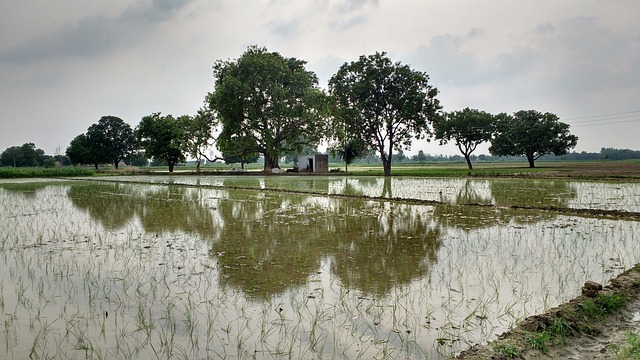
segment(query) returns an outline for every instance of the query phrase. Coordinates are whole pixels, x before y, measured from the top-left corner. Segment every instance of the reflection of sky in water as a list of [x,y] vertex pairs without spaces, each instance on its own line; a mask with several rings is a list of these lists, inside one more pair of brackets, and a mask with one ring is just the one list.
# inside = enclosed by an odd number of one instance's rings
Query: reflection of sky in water
[[[138,308],[149,306],[155,322],[154,337],[165,336],[168,303],[178,325],[177,344],[198,358],[216,355],[207,353],[206,348],[225,349],[229,357],[237,357],[239,347],[248,346],[250,355],[266,327],[265,343],[277,344],[280,340],[302,352],[311,345],[310,323],[319,321],[318,335],[327,357],[375,357],[385,347],[397,358],[408,352],[411,356],[440,358],[436,339],[461,339],[451,349],[465,348],[465,344],[490,340],[520,319],[576,296],[585,280],[605,282],[626,267],[640,262],[640,222],[584,218],[542,212],[478,207],[409,205],[391,202],[251,191],[153,185],[65,182],[50,187],[40,181],[35,187],[0,188],[0,215],[5,223],[0,230],[0,282],[4,291],[5,313],[21,320],[19,338],[29,340],[14,346],[16,357],[26,357],[45,320],[49,319],[52,334],[65,334],[65,324],[77,331],[80,323],[89,340],[100,337],[100,311],[108,310],[133,340],[126,345],[145,343],[135,325]],[[521,182],[463,179],[392,179],[393,197],[443,196],[448,203],[472,198],[499,201],[503,193],[543,184],[537,181]],[[384,188],[384,179],[307,178],[307,188],[338,193],[344,191],[379,197]],[[566,194],[572,206],[585,207],[588,199],[605,198],[598,183],[570,182],[571,186],[556,183],[541,195]],[[290,178],[229,179],[225,178],[161,177],[162,181],[239,184],[264,182],[268,186],[286,186]],[[195,349],[186,337],[185,312],[191,305],[201,321],[195,325],[200,347]],[[636,184],[603,184],[620,188],[609,194],[611,204],[620,196],[638,191]],[[23,288],[34,302],[21,306],[16,295]],[[64,339],[52,337],[47,345],[53,355]],[[39,302],[39,288],[52,293],[52,301]],[[114,344],[114,330],[109,327],[103,344]],[[153,357],[150,347],[138,355]],[[83,323],[72,319],[82,313]],[[27,322],[36,318],[33,329]],[[282,309],[283,321],[275,309]]]
[[560,179],[474,179],[452,178],[390,178],[387,186],[383,177],[283,176],[130,176],[109,178],[105,180],[130,181],[166,184],[173,183],[177,184],[211,186],[235,186],[240,187],[282,189],[320,193],[360,195],[374,197],[391,197],[435,201],[451,204],[492,204],[502,206],[518,205],[537,206],[554,206],[591,209],[618,210],[640,212],[640,182],[597,182],[575,181]]
[[570,185],[575,189],[577,194],[576,198],[571,200],[570,207],[575,208],[601,209],[608,210],[622,210],[634,212],[640,212],[640,182],[629,183],[625,182],[615,183],[589,182],[570,182]]

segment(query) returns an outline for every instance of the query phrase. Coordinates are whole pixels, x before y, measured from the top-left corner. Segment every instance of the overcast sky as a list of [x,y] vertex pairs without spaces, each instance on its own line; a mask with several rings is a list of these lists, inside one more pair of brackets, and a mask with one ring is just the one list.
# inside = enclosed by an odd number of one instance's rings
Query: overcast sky
[[[579,137],[577,151],[599,151],[601,147],[640,149],[640,1],[636,0],[315,0],[121,0],[99,1],[71,0],[1,0],[0,5],[0,150],[31,141],[51,155],[59,146],[63,153],[71,140],[105,115],[118,116],[135,127],[143,116],[156,112],[175,115],[194,114],[202,105],[206,93],[213,90],[212,66],[216,60],[238,59],[250,44],[308,61],[308,69],[317,73],[322,88],[342,64],[362,56],[385,50],[390,58],[429,74],[431,84],[440,90],[438,97],[445,111],[474,108],[494,113],[533,109],[557,114],[563,122],[571,124],[571,132]],[[454,147],[432,144],[415,143],[410,153],[458,154]],[[475,154],[488,153],[485,146]]]

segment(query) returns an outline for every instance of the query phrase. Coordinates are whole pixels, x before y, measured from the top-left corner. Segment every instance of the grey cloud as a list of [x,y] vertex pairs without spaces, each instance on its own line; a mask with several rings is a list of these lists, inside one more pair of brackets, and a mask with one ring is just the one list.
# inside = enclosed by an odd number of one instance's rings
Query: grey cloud
[[478,28],[474,28],[469,31],[468,36],[470,38],[475,38],[480,37],[486,33],[484,29]]
[[577,17],[564,21],[558,25],[557,35],[550,39],[545,39],[539,46],[547,57],[554,85],[568,92],[577,92],[598,91],[610,86],[636,86],[640,81],[640,75],[637,70],[637,65],[640,61],[640,39],[630,32],[615,32],[608,28],[599,26],[596,18]]
[[298,34],[302,25],[302,21],[298,19],[287,21],[272,22],[268,25],[271,29],[271,32],[281,37],[286,38],[290,38]]
[[334,4],[334,9],[339,12],[351,12],[359,9],[364,7],[368,5],[377,6],[379,2],[378,0],[344,0],[338,1]]
[[481,64],[474,54],[462,51],[461,46],[464,40],[460,37],[455,36],[451,34],[445,34],[433,37],[428,45],[421,46],[408,56],[408,60],[412,67],[425,71],[434,79],[443,82],[460,85],[477,83],[485,77],[481,68]]
[[331,28],[335,30],[347,30],[354,27],[365,24],[367,22],[367,18],[364,16],[353,16],[346,19],[333,20],[328,23]]
[[554,33],[556,31],[556,27],[551,23],[547,23],[549,22],[541,24],[536,28],[536,33],[541,35],[550,34]]
[[154,0],[150,2],[138,2],[129,8],[118,17],[114,18],[101,17],[92,17],[84,18],[74,25],[68,25],[58,30],[30,40],[18,46],[6,49],[0,50],[0,62],[17,63],[27,63],[52,58],[79,57],[93,57],[109,53],[120,48],[125,48],[140,41],[150,31],[154,24],[171,18],[179,10],[186,6],[192,0]]

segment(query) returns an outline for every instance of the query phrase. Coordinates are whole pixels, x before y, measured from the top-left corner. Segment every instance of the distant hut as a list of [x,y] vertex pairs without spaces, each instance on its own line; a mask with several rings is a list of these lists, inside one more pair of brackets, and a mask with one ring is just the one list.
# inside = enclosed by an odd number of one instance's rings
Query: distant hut
[[298,166],[299,172],[327,173],[329,172],[328,165],[328,155],[314,154],[316,155],[302,155],[298,157]]

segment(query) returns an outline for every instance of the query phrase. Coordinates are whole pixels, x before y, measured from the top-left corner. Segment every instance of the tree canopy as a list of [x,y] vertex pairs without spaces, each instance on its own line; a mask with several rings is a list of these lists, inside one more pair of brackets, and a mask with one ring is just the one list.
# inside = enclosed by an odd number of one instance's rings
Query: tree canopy
[[412,138],[420,139],[430,136],[430,122],[437,118],[440,106],[436,96],[438,91],[428,83],[429,78],[426,73],[413,70],[408,66],[398,62],[394,63],[383,52],[361,57],[357,61],[343,64],[329,82],[329,90],[335,101],[335,121],[344,124],[345,132],[348,136],[356,137],[380,154],[384,170],[385,176],[390,176],[392,159],[393,150],[410,149]]
[[543,155],[548,154],[563,155],[576,146],[578,137],[569,133],[569,124],[560,122],[558,116],[552,113],[542,113],[535,110],[521,110],[510,116],[506,114],[500,114],[497,123],[497,132],[489,149],[491,154],[499,156],[518,156],[522,155],[526,157],[531,168],[535,167],[534,162]]
[[178,120],[171,115],[163,116],[159,113],[154,114],[143,117],[136,130],[136,136],[145,152],[146,156],[165,160],[169,168],[169,172],[173,172],[176,163],[185,160],[183,140],[184,139],[183,128]]
[[66,150],[66,155],[68,156],[72,163],[77,165],[82,164],[93,164],[97,171],[100,163],[97,159],[99,159],[92,154],[92,149],[86,134],[80,134],[73,139],[69,145]]
[[495,127],[495,120],[494,116],[486,112],[475,109],[466,108],[460,111],[455,111],[448,113],[434,121],[434,125],[435,138],[439,140],[441,145],[453,141],[465,158],[469,169],[473,169],[470,157],[471,153],[476,149],[478,145],[491,140]]
[[244,154],[259,153],[264,155],[264,171],[268,172],[279,167],[278,159],[286,152],[298,149],[308,145],[318,143],[324,134],[323,109],[325,94],[317,87],[318,81],[314,73],[305,69],[306,62],[293,58],[286,58],[276,52],[270,52],[265,48],[252,46],[236,61],[217,61],[214,66],[215,90],[206,97],[211,110],[215,111],[223,128],[217,142],[225,149],[237,150],[240,154],[227,154],[227,156],[244,156]]
[[203,158],[213,161],[207,157],[205,153],[206,149],[212,146],[213,134],[213,130],[217,122],[216,119],[211,112],[202,109],[194,116],[184,115],[178,118],[179,126],[181,127],[183,138],[181,142],[184,150],[186,154],[196,159],[197,172],[199,172]]
[[44,166],[45,154],[42,149],[38,149],[34,143],[26,143],[21,146],[13,146],[6,149],[0,155],[0,163],[2,166],[23,167]]
[[133,129],[120,118],[113,116],[103,116],[96,124],[92,124],[88,129],[86,134],[87,140],[87,144],[91,152],[91,156],[95,158],[92,163],[112,163],[117,170],[119,162],[131,154],[136,150],[137,144]]

